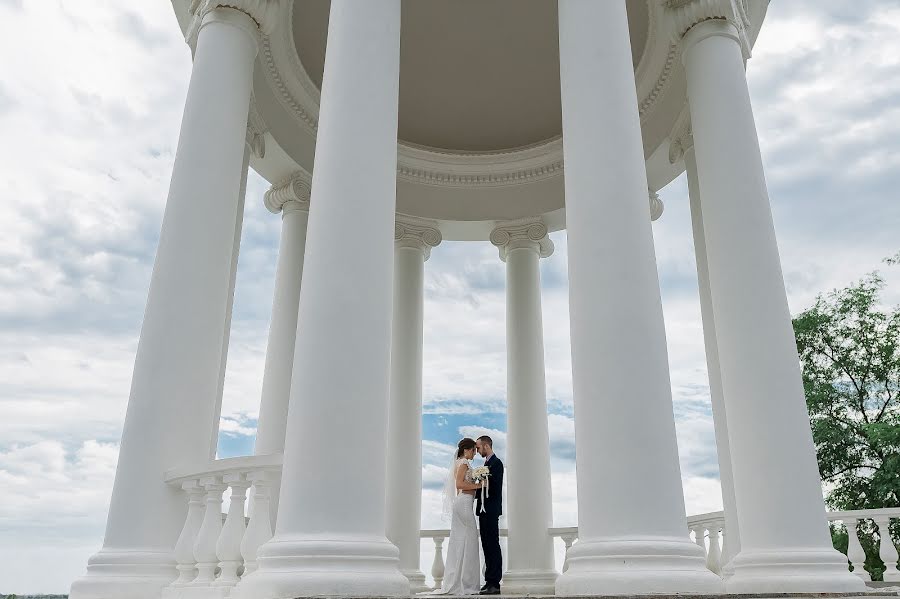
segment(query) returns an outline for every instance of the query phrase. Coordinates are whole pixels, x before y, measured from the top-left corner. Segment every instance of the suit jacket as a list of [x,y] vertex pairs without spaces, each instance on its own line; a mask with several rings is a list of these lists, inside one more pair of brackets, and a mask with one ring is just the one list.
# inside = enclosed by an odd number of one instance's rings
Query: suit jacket
[[501,460],[494,454],[484,464],[490,469],[488,496],[484,501],[484,514],[481,513],[483,491],[479,490],[476,495],[476,512],[479,516],[483,516],[499,517],[502,513],[502,494],[503,486],[504,466]]

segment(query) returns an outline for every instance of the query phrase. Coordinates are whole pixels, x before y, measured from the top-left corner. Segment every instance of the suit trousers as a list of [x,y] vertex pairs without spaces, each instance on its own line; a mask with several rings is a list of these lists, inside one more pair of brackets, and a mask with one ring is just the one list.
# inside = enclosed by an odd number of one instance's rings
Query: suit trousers
[[479,524],[480,534],[485,563],[485,581],[488,586],[494,586],[499,587],[502,576],[503,567],[502,564],[502,554],[499,539],[499,516],[487,514],[479,514]]

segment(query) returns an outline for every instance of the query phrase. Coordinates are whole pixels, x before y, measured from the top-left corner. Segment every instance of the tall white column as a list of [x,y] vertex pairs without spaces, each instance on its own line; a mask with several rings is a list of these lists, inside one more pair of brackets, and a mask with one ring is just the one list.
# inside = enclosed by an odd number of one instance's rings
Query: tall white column
[[491,232],[490,241],[499,248],[501,258],[506,264],[507,427],[508,474],[506,486],[510,500],[508,504],[508,569],[503,578],[504,593],[553,594],[557,576],[552,538],[547,531],[552,525],[552,506],[551,473],[545,374],[539,260],[552,254],[554,248],[543,223],[535,219],[501,224]]
[[[185,516],[186,505],[181,492],[165,484],[162,472],[180,464],[207,461],[217,428],[217,397],[225,337],[234,247],[258,23],[268,23],[267,10],[254,10],[254,18],[236,8],[216,8],[212,2],[202,17],[182,126],[136,359],[103,548],[89,560],[87,575],[73,583],[69,596],[76,599],[117,597],[142,598],[159,597],[160,589],[175,578],[173,548]],[[230,0],[232,7],[244,4]]]
[[[264,203],[271,213],[282,213],[282,227],[276,271],[273,304],[266,355],[255,447],[256,456],[283,452],[290,393],[297,325],[311,186],[311,176],[304,171],[298,171],[290,179],[271,187],[264,197]],[[271,525],[274,530],[277,513],[281,477],[279,472],[270,483],[270,511]]]
[[385,537],[385,490],[393,276],[399,74],[400,0],[374,0],[363,3],[334,0],[331,6],[310,212],[285,447],[282,486],[275,536],[258,551],[259,568],[234,588],[239,597],[265,599],[315,595],[408,595],[410,582],[399,572],[398,550]]
[[[282,226],[275,280],[274,295],[263,380],[255,453],[261,455],[283,452],[296,340],[298,316],[308,219],[309,202],[311,189],[310,176],[305,172],[298,172],[286,181],[272,187],[265,195],[264,202],[271,213],[282,213]],[[277,500],[277,485],[274,496]]]
[[712,410],[725,521],[723,548],[721,559],[724,578],[730,577],[731,571],[730,562],[740,549],[740,537],[725,406],[718,352],[717,336],[710,289],[706,240],[703,223],[701,196],[692,137],[689,126],[685,126],[673,142],[670,160],[674,162],[683,157],[687,175],[700,304]]
[[387,504],[386,529],[387,537],[400,551],[400,570],[408,578],[412,592],[426,592],[425,577],[420,568],[420,541],[422,485],[422,456],[421,452],[422,426],[423,317],[424,313],[424,264],[430,256],[430,250],[441,242],[441,234],[435,224],[398,216],[395,231],[394,286],[389,421],[388,436],[390,445],[411,448],[411,453],[392,456],[399,462],[387,470]]
[[[742,551],[732,561],[734,572],[725,585],[729,592],[838,592],[863,590],[863,582],[848,571],[846,557],[833,549],[827,527],[821,485],[805,402],[799,363],[784,286],[772,218],[744,68],[740,28],[741,18],[724,10],[726,17],[683,23],[683,60],[685,65],[705,237],[709,279],[727,419]],[[719,8],[734,9],[737,3],[728,2]]]
[[672,407],[664,325],[647,198],[647,184],[625,6],[623,1],[563,0],[559,3],[559,40],[569,264],[570,309],[580,541],[569,551],[568,570],[557,579],[557,595],[668,593],[716,593],[722,591],[722,581],[705,567],[703,551],[688,539]]

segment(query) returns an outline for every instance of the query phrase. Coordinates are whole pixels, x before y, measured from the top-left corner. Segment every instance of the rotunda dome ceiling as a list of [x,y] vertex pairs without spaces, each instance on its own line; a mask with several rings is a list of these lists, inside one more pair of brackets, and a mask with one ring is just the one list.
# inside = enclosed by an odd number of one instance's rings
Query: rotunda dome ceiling
[[[429,0],[402,3],[399,132],[398,139],[412,145],[466,152],[486,152],[529,146],[561,135],[557,3],[543,0]],[[330,0],[303,0],[294,4],[292,21],[294,42],[301,63],[315,86],[321,90]],[[648,9],[645,1],[627,2],[634,67],[638,65],[647,39],[648,27]]]

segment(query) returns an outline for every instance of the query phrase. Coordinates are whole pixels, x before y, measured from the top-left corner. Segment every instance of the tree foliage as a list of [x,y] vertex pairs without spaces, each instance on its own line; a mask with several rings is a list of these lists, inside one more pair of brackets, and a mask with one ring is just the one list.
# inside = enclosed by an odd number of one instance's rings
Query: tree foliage
[[[831,509],[846,510],[900,507],[900,307],[889,309],[880,304],[880,295],[885,282],[875,271],[852,286],[818,297],[814,305],[794,318],[793,324],[802,365],[804,387],[820,474],[827,490],[826,501]],[[866,556],[865,567],[875,580],[881,580],[885,565],[879,557],[878,542],[881,534],[870,520],[860,520],[857,533]],[[835,547],[847,553],[848,529],[832,525],[831,530]],[[900,523],[895,522],[891,531],[893,539],[900,539]],[[885,261],[889,264],[900,264],[899,255]]]
[[793,321],[803,372],[803,379],[820,473],[828,491],[826,499],[831,508],[845,510],[900,506],[900,308],[886,309],[880,305],[879,297],[885,283],[878,273],[874,272],[850,287],[818,297],[814,306],[798,315]]

